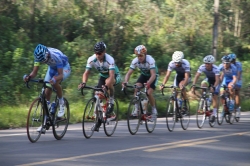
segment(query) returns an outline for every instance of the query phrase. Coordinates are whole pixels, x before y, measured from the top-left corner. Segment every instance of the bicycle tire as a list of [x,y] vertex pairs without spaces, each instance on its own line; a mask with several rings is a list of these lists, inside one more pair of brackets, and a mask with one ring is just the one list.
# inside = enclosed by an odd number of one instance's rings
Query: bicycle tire
[[201,129],[203,127],[205,120],[206,117],[205,110],[203,110],[203,107],[205,103],[205,100],[201,98],[200,99],[198,103],[198,106],[196,112],[196,119],[197,127]]
[[43,124],[44,114],[43,108],[42,105],[41,100],[39,97],[35,99],[30,106],[27,118],[26,128],[27,132],[27,135],[30,142],[34,143],[40,138],[41,134],[41,132],[37,132],[37,128],[41,126]]
[[219,96],[218,102],[217,117],[217,121],[218,125],[222,125],[225,115],[225,109],[224,102],[225,104],[225,99],[220,99],[220,98]]
[[88,139],[89,138],[93,135],[95,128],[96,123],[98,120],[97,114],[95,113],[96,109],[95,111],[96,98],[94,97],[90,99],[87,103],[85,107],[83,116],[82,121],[82,130],[85,137],[86,138]]
[[[157,118],[155,120],[151,120],[150,115],[152,115],[152,108],[148,100],[147,107],[146,116],[145,123],[146,129],[148,133],[152,133],[154,130],[156,126]],[[155,102],[155,108],[156,106],[156,100]]]
[[229,123],[232,124],[234,123],[235,119],[235,110],[231,112],[230,111],[229,118]]
[[215,119],[212,123],[213,114],[212,116],[212,112],[211,115],[209,117],[209,123],[210,127],[214,127],[216,122],[216,121]]
[[64,111],[65,111],[63,116],[59,118],[58,116],[57,118],[57,114],[60,108],[59,107],[59,102],[57,99],[56,109],[55,114],[54,114],[52,119],[53,121],[52,125],[53,133],[54,137],[58,140],[62,139],[64,136],[66,134],[69,123],[70,115],[70,111],[69,104],[66,98],[64,98],[64,104],[65,106]]
[[115,98],[114,103],[114,109],[110,116],[108,117],[107,118],[104,124],[104,131],[107,136],[112,136],[116,129],[118,123],[119,115],[119,106],[117,101]]
[[168,100],[166,111],[166,124],[169,131],[172,132],[174,130],[175,124],[177,120],[177,114],[176,116],[177,110],[176,105],[176,101],[174,100],[170,97]]
[[184,104],[185,102],[183,102],[183,107],[181,108],[186,110],[183,110],[184,112],[181,111],[182,114],[181,117],[182,115],[181,120],[181,125],[184,131],[185,130],[188,128],[190,120],[190,106],[189,101],[190,100],[186,99],[186,105]]
[[[140,103],[137,98],[132,98],[134,99],[131,99],[127,112],[127,121],[128,129],[131,135],[135,135],[137,132],[139,128],[141,117],[141,110],[140,112],[141,108]],[[135,104],[139,104],[138,105],[139,108],[135,108]]]

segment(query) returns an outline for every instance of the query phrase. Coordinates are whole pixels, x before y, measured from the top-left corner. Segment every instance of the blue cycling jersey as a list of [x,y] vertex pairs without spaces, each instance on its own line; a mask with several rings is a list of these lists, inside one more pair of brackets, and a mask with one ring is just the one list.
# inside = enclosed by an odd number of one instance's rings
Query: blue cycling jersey
[[225,82],[227,84],[233,80],[233,76],[236,76],[237,74],[237,67],[236,69],[235,65],[231,64],[230,65],[228,69],[225,69],[223,64],[220,64],[219,67],[220,71],[224,73],[223,82]]
[[[56,69],[65,67],[68,63],[68,57],[61,52],[60,50],[53,48],[47,47],[50,54],[50,58],[49,59],[45,64],[46,64],[51,67],[49,68]],[[40,66],[40,62],[39,62],[35,60],[34,65],[35,66]]]

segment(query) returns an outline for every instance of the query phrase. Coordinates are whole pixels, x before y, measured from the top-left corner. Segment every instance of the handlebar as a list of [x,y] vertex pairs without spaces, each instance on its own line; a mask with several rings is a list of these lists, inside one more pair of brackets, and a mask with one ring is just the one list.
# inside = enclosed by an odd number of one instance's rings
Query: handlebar
[[132,85],[130,85],[126,84],[125,87],[123,87],[121,91],[123,91],[125,95],[127,95],[126,90],[127,87],[130,88],[136,89],[140,91],[141,91],[142,88],[145,88],[144,94],[145,92],[147,95],[147,90],[146,86],[137,86],[136,84]]
[[85,86],[79,89],[81,89],[81,93],[84,97],[83,90],[84,89],[91,89],[95,91],[99,91],[103,92],[105,96],[107,96],[107,92],[106,88],[101,88],[89,86],[85,85]]
[[163,86],[163,88],[161,90],[163,97],[164,95],[163,89],[164,90],[166,88],[174,89],[175,90],[179,90],[179,87],[177,86],[172,85],[170,86]]

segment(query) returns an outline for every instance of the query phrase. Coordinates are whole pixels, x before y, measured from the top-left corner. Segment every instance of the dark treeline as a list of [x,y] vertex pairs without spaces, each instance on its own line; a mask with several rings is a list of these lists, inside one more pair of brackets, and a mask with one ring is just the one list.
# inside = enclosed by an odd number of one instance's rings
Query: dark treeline
[[[161,73],[165,71],[172,54],[176,50],[180,50],[184,52],[186,59],[195,59],[197,63],[201,63],[201,59],[206,55],[211,54],[212,50],[213,8],[213,1],[209,0],[100,0],[0,0],[0,76],[1,80],[0,87],[0,104],[18,104],[29,99],[34,95],[34,91],[29,91],[23,86],[22,77],[25,73],[29,73],[33,67],[33,53],[35,46],[39,43],[62,50],[69,58],[70,63],[72,67],[72,73],[69,79],[64,85],[64,89],[74,96],[75,90],[81,79],[85,66],[87,57],[93,54],[93,45],[98,41],[104,41],[108,46],[107,52],[113,56],[123,75],[124,75],[133,56],[133,49],[140,44],[144,44],[147,48],[150,55],[154,56]],[[248,60],[250,56],[249,50],[250,46],[249,42],[250,34],[249,26],[250,22],[250,0],[220,0],[219,14],[218,61],[224,53],[235,52],[240,60]],[[43,66],[38,77],[44,77],[47,66]]]

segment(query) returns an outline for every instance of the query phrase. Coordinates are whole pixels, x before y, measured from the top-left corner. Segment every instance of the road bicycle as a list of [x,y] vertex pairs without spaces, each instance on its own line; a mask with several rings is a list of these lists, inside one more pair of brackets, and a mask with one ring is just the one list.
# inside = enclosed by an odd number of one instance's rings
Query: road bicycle
[[[199,87],[195,86],[193,90],[200,89],[203,91],[201,96],[200,96],[196,112],[196,121],[198,128],[202,128],[206,119],[210,120],[209,121],[209,125],[212,127],[214,127],[216,120],[212,118],[215,118],[215,116],[213,116],[213,109],[210,108],[212,104],[212,101],[213,93],[209,92],[208,94],[208,92],[210,88],[208,87]],[[195,94],[195,91],[194,92]]]
[[[148,133],[152,133],[154,131],[156,124],[157,118],[153,118],[152,115],[152,109],[147,96],[147,88],[144,86],[130,85],[126,84],[126,86],[127,87],[122,89],[122,90],[126,96],[127,95],[126,90],[126,88],[129,88],[136,89],[136,92],[137,91],[135,95],[130,101],[129,106],[127,112],[127,121],[128,129],[131,134],[131,135],[135,135],[139,129],[139,125],[143,125],[143,121],[145,123],[146,129]],[[144,93],[142,90],[144,87]]]
[[88,101],[85,107],[83,116],[82,121],[82,128],[85,138],[89,138],[93,135],[94,131],[98,131],[102,123],[103,125],[104,131],[107,136],[112,136],[116,129],[118,123],[119,107],[118,103],[116,99],[114,101],[114,108],[112,113],[107,115],[106,116],[106,112],[110,109],[111,105],[108,101],[109,101],[109,96],[107,92],[106,88],[100,88],[88,86],[84,86],[81,90],[82,95],[84,95],[83,93],[83,89],[90,89],[94,91],[94,96],[90,99]]
[[[47,84],[51,84],[47,81],[42,80],[44,79],[39,79],[35,80],[28,80],[39,84],[42,84],[42,88],[40,93],[38,97],[34,100],[30,106],[28,113],[27,120],[27,124],[26,126],[28,139],[33,143],[35,142],[40,138],[41,134],[45,134],[47,129],[48,131],[51,125],[52,127],[54,137],[58,140],[62,139],[66,133],[69,124],[70,114],[69,104],[66,98],[64,96],[65,111],[64,116],[60,117],[56,117],[59,110],[59,101],[57,96],[56,94],[54,102],[50,105],[52,106],[48,108],[47,102],[45,96],[45,89],[48,88],[52,88],[47,86]],[[30,82],[26,82],[27,89],[28,88],[30,88],[29,83]],[[41,125],[42,128],[39,132],[38,129]],[[55,92],[54,88],[53,91]]]
[[[221,98],[220,102],[219,103],[219,108],[217,112],[217,123],[220,125],[222,125],[224,118],[227,123],[233,124],[235,120],[235,107],[231,110],[229,109],[230,105],[230,100],[231,100],[230,96],[229,89],[226,85],[223,85],[224,92],[221,96],[220,98]],[[237,120],[239,119],[237,118],[236,118]]]
[[[169,88],[172,89],[172,93],[168,100],[166,108],[166,122],[168,130],[171,132],[174,130],[175,124],[175,123],[180,121],[183,130],[185,130],[188,128],[190,120],[190,107],[189,100],[187,99],[182,102],[183,96],[183,92],[179,87],[175,86],[171,85],[173,86],[164,86],[162,90],[162,94],[164,97],[164,93],[163,92],[165,88]],[[181,99],[178,99],[177,96],[180,91],[181,95]]]

